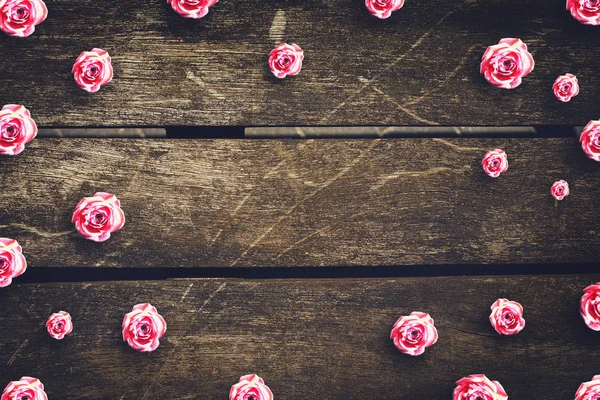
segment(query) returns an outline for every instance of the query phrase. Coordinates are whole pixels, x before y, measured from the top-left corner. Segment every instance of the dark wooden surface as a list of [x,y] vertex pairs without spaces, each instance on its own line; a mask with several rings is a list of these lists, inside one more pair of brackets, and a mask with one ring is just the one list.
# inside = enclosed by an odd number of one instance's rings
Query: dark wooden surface
[[[577,23],[564,8],[564,1],[524,0],[452,0],[410,1],[389,19],[382,21],[369,15],[362,0],[244,0],[219,2],[204,19],[198,21],[182,19],[163,1],[147,0],[56,0],[48,2],[49,15],[32,36],[24,39],[0,35],[0,103],[24,103],[41,126],[290,125],[504,125],[555,124],[581,125],[598,116],[600,30]],[[511,91],[495,89],[479,75],[479,63],[485,48],[508,36],[520,37],[529,45],[537,66],[520,88]],[[70,71],[79,52],[100,46],[112,55],[115,74],[114,81],[92,96],[76,87]],[[280,41],[297,42],[306,52],[305,64],[300,76],[278,82],[267,70],[267,54]],[[582,93],[569,104],[561,104],[550,91],[555,77],[568,71],[579,76]]]
[[[581,382],[590,380],[600,369],[600,333],[587,329],[578,313],[578,302],[584,287],[599,280],[597,276],[366,279],[356,280],[199,280],[13,285],[0,291],[2,310],[0,320],[0,375],[5,382],[26,375],[39,377],[46,386],[50,398],[73,399],[226,399],[230,387],[243,374],[258,373],[272,389],[276,399],[450,399],[455,381],[468,374],[482,373],[502,383],[511,399],[570,400]],[[138,354],[121,341],[121,320],[135,303],[150,301],[167,321],[168,329],[156,353]],[[397,352],[388,336],[397,317],[415,310],[430,312],[439,332],[439,342],[415,359]],[[527,327],[516,337],[500,337],[489,324],[490,305],[500,296],[523,303]],[[48,316],[59,309],[71,312],[75,331],[61,343],[50,338],[43,326]]]
[[[598,183],[600,164],[586,158],[576,138],[554,139],[417,139],[310,141],[205,140],[201,141],[109,139],[46,139],[33,142],[20,157],[0,159],[1,187],[0,227],[2,235],[20,241],[30,266],[97,267],[141,267],[300,266],[596,262],[600,243],[600,187]],[[100,191],[114,192],[121,201],[128,222],[103,245],[79,237],[70,221],[72,211],[80,198]],[[479,163],[487,150],[501,147],[508,153],[510,168],[498,179],[486,177]],[[572,195],[562,202],[556,202],[548,192],[552,183],[562,178],[570,182]]]

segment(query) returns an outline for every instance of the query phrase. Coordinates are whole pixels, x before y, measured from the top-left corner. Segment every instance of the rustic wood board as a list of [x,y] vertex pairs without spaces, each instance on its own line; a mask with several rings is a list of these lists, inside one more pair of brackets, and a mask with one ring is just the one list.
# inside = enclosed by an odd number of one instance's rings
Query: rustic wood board
[[[200,141],[112,139],[47,139],[35,141],[20,157],[0,159],[1,187],[0,227],[2,236],[15,238],[22,244],[30,266],[115,267],[308,266],[592,262],[598,261],[600,242],[600,184],[600,164],[586,158],[576,138],[552,139],[416,139],[309,141],[204,140]],[[69,219],[79,199],[98,191],[114,192],[122,202],[127,221],[124,228],[102,245],[79,237]],[[503,148],[509,156],[510,169],[498,179],[486,177],[480,164],[487,149]],[[572,196],[558,203],[548,193],[552,182],[564,178],[571,184]]]
[[[578,303],[584,287],[599,280],[597,276],[364,279],[356,280],[188,280],[153,282],[120,282],[13,285],[0,291],[3,308],[0,318],[0,375],[5,382],[26,375],[39,377],[46,386],[50,398],[113,399],[226,398],[230,386],[243,374],[258,373],[271,387],[277,399],[450,399],[455,381],[468,374],[483,373],[501,382],[512,399],[571,399],[580,382],[590,380],[600,369],[600,333],[587,329],[578,313]],[[120,326],[124,314],[136,303],[150,301],[167,320],[168,329],[157,352],[150,354],[137,354],[122,341]],[[439,342],[416,359],[399,353],[388,338],[392,325],[399,316],[415,310],[430,312],[439,331]],[[491,303],[500,296],[522,302],[527,325],[517,337],[500,337],[488,322]],[[48,315],[59,310],[70,311],[74,321],[74,333],[61,342],[51,339],[43,326]]]
[[[220,2],[200,21],[182,19],[163,1],[123,0],[56,0],[48,2],[49,15],[32,36],[24,39],[0,35],[0,103],[22,103],[31,109],[40,126],[56,126],[284,125],[582,125],[599,116],[597,108],[600,83],[600,29],[579,24],[565,9],[564,1],[520,0],[410,1],[389,19],[382,21],[369,15],[362,0],[244,0]],[[479,62],[486,47],[497,43],[503,37],[520,37],[528,44],[537,64],[534,71],[517,90],[508,91],[492,88],[479,73]],[[113,58],[115,80],[96,94],[87,94],[75,85],[70,70],[78,54],[94,47],[105,48]],[[267,54],[281,40],[300,43],[307,55],[301,75],[279,82],[268,71]],[[557,75],[572,72],[580,78],[582,93],[568,105],[554,99],[551,87]]]

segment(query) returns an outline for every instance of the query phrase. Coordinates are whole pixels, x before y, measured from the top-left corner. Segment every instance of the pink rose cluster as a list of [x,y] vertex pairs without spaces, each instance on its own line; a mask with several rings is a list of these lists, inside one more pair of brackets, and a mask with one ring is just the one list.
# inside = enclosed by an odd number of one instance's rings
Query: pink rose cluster
[[563,180],[559,180],[559,181],[554,182],[552,186],[551,187],[551,193],[553,197],[557,200],[562,200],[571,193],[570,192],[569,186],[567,182]]
[[11,381],[5,388],[0,399],[1,400],[48,400],[47,394],[44,390],[44,386],[39,379],[28,377],[23,377],[18,381]]
[[392,13],[398,10],[404,6],[405,0],[366,0],[366,6],[369,12],[374,16],[381,19],[386,19],[390,17]]
[[438,339],[438,332],[434,325],[434,321],[429,314],[421,312],[413,312],[408,316],[401,316],[394,325],[390,337],[395,345],[402,353],[414,356],[422,355],[426,349],[436,343]]
[[495,150],[487,152],[482,161],[482,165],[485,173],[490,177],[495,178],[499,176],[508,169],[508,161],[506,153],[500,149],[495,149]]
[[53,313],[49,318],[46,324],[47,331],[51,337],[58,340],[62,340],[65,336],[70,334],[73,330],[73,326],[71,317],[69,313],[64,311],[60,311],[57,313]]
[[567,73],[567,74],[559,76],[555,81],[553,85],[553,90],[555,95],[557,99],[563,102],[569,102],[571,99],[579,94],[579,86],[577,77],[573,74]]
[[12,156],[20,154],[24,149],[26,144],[30,142],[36,137],[38,130],[37,126],[30,113],[24,106],[10,104],[2,107],[0,111],[0,155],[7,155]]
[[254,373],[250,375],[246,375],[241,377],[238,383],[237,383],[230,388],[229,400],[273,400],[273,394],[269,387],[265,385],[264,380]]
[[0,238],[0,288],[6,287],[11,284],[13,279],[23,274],[27,267],[26,259],[22,253],[22,248],[16,240],[5,238]]
[[593,121],[588,123],[584,128],[580,136],[580,142],[582,146],[584,153],[590,158],[600,163],[600,120]]
[[148,303],[140,304],[134,306],[132,311],[124,316],[122,327],[122,332],[123,340],[127,342],[134,350],[141,352],[151,352],[157,349],[160,343],[159,340],[165,334],[167,327],[165,320],[157,311],[155,307]]
[[521,84],[523,78],[533,71],[535,63],[533,57],[529,52],[526,44],[519,39],[513,38],[506,38],[501,40],[497,45],[489,46],[482,57],[480,68],[480,73],[484,75],[485,79],[494,86],[506,89],[513,89],[517,87]]
[[296,76],[301,70],[304,57],[304,52],[299,46],[294,43],[292,44],[282,43],[272,50],[269,55],[269,67],[274,76],[281,79],[290,76]]
[[571,12],[572,16],[578,21],[583,24],[590,25],[600,25],[600,0],[566,0],[566,9]]
[[492,312],[489,318],[491,324],[498,334],[505,335],[514,335],[522,331],[525,326],[525,321],[523,317],[523,307],[517,302],[502,298],[495,301],[491,307]]
[[83,51],[76,60],[72,68],[72,72],[74,76],[75,81],[80,88],[91,93],[97,92],[102,86],[110,82],[113,77],[113,70],[111,62],[111,58],[106,50],[95,48],[90,51]]
[[600,282],[599,282],[584,288],[584,294],[581,298],[580,303],[580,313],[586,325],[591,329],[595,331],[600,331]]
[[507,400],[508,397],[502,385],[497,381],[492,381],[483,374],[474,374],[463,378],[456,382],[456,387],[453,393],[453,400]]
[[0,30],[4,31],[7,35],[17,37],[26,37],[30,35],[35,31],[35,27],[44,21],[47,17],[48,11],[45,3],[41,0],[0,0]]
[[208,14],[209,8],[215,5],[219,0],[167,0],[167,2],[173,9],[177,13],[181,16],[185,18],[189,18],[196,19],[202,18]]
[[112,233],[122,228],[125,222],[125,216],[120,206],[120,202],[115,195],[103,192],[97,192],[91,197],[85,197],[78,203],[72,216],[72,220],[78,232],[84,237],[89,240],[100,242],[106,241]]

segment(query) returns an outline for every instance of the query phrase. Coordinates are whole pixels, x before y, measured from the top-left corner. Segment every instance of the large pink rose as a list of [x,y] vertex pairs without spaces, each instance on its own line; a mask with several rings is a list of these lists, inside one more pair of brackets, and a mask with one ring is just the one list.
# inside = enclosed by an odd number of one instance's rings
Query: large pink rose
[[566,75],[562,75],[558,77],[555,81],[553,85],[553,91],[557,99],[563,102],[569,102],[571,99],[579,94],[579,89],[578,80],[575,75],[568,73]]
[[11,284],[13,279],[23,274],[27,267],[26,259],[23,255],[21,246],[14,240],[6,238],[0,238],[0,288],[5,287]]
[[69,313],[64,311],[60,311],[60,312],[52,314],[49,318],[46,324],[47,330],[51,337],[58,340],[62,340],[65,336],[71,333],[73,329],[72,321],[71,317]]
[[28,377],[23,377],[18,381],[13,381],[8,384],[4,390],[0,400],[49,400],[44,390],[44,386],[39,379]]
[[116,231],[122,228],[125,222],[125,216],[120,206],[120,202],[115,195],[108,193],[98,192],[92,197],[86,197],[81,200],[76,207],[72,217],[72,222],[75,224],[77,231],[87,239],[98,242],[102,242],[108,240],[111,233]]
[[497,332],[502,335],[514,335],[520,332],[525,326],[525,321],[523,317],[523,308],[520,303],[502,298],[495,301],[491,307],[492,312],[489,317],[490,322],[496,331]]
[[111,62],[111,58],[106,51],[98,48],[95,48],[88,52],[82,52],[75,62],[72,69],[75,81],[79,87],[86,91],[91,93],[96,92],[104,85],[110,82],[113,77],[113,70]]
[[508,169],[508,162],[506,153],[500,149],[495,149],[495,150],[487,152],[482,161],[482,165],[485,172],[488,176],[495,178]]
[[596,331],[600,331],[600,282],[589,286],[584,289],[584,294],[580,301],[580,313],[586,325],[591,329]]
[[570,11],[573,17],[578,21],[583,24],[592,25],[600,25],[600,0],[567,0],[566,5],[566,9]]
[[528,52],[526,44],[519,39],[511,38],[504,38],[497,45],[489,46],[483,55],[480,67],[480,72],[488,82],[497,87],[507,89],[513,89],[520,85],[523,77],[527,76],[534,68],[534,60],[531,54]]
[[159,339],[165,334],[167,327],[166,323],[163,318],[151,304],[146,303],[134,306],[132,311],[125,315],[122,325],[122,330],[123,340],[127,342],[132,348],[140,352],[153,352],[160,344]]
[[574,400],[596,400],[600,398],[600,375],[595,375],[590,382],[582,382],[576,393]]
[[273,400],[273,394],[267,385],[265,385],[264,380],[255,374],[247,375],[241,377],[239,382],[231,387],[229,398],[231,400]]
[[0,0],[0,29],[10,36],[21,37],[25,37],[31,35],[35,30],[35,26],[39,24],[45,20],[48,12],[45,3],[41,0]]
[[30,142],[36,137],[38,130],[36,123],[31,117],[30,113],[23,105],[4,105],[0,113],[0,155],[16,155],[20,153],[24,150],[26,144]]
[[167,0],[167,3],[170,4],[174,11],[178,13],[181,17],[189,18],[198,19],[206,16],[209,11],[209,7],[214,6],[219,0]]
[[502,385],[497,381],[492,381],[483,374],[474,374],[463,378],[456,382],[456,387],[453,393],[453,400],[507,400],[508,397]]
[[596,161],[600,162],[600,120],[595,121],[590,121],[584,128],[581,134],[580,139],[581,144],[584,151],[588,157]]
[[557,200],[561,200],[563,199],[570,194],[570,191],[569,186],[567,182],[563,180],[559,180],[559,181],[554,182],[550,190],[553,197]]
[[396,11],[403,7],[405,0],[366,0],[366,6],[369,11],[372,15],[377,17],[381,19],[385,19],[391,16],[392,12]]
[[437,342],[438,338],[438,332],[434,325],[434,321],[429,314],[418,312],[413,312],[408,316],[401,316],[394,325],[390,336],[395,346],[403,353],[413,356],[417,356],[423,354],[426,348],[431,346]]
[[297,44],[292,44],[282,43],[272,50],[269,55],[269,66],[272,73],[278,78],[284,78],[287,76],[292,76],[296,75],[301,71],[304,54],[302,49]]

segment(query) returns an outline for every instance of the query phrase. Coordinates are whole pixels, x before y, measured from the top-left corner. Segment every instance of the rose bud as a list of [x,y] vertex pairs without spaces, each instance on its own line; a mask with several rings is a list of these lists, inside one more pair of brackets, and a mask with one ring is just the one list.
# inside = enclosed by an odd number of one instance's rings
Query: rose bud
[[584,294],[580,301],[580,313],[586,325],[591,329],[595,331],[600,331],[600,282],[589,286],[584,289]]
[[239,382],[231,387],[229,398],[231,400],[273,400],[273,394],[269,388],[269,387],[264,384],[264,380],[255,374],[247,375],[241,377]]
[[278,78],[284,78],[287,76],[292,76],[296,75],[301,71],[304,54],[302,49],[297,44],[292,44],[282,43],[271,51],[269,55],[269,66],[272,73]]
[[495,301],[491,307],[492,312],[489,317],[490,322],[496,332],[502,335],[514,335],[520,332],[525,326],[525,321],[523,317],[523,308],[520,303],[512,301],[503,298]]
[[167,327],[166,323],[163,318],[151,304],[146,303],[134,306],[132,311],[125,315],[122,325],[122,330],[123,340],[127,342],[132,348],[140,352],[153,352],[160,344],[159,340],[165,334]]
[[189,18],[196,19],[202,18],[207,15],[209,11],[209,7],[214,6],[219,0],[167,0],[167,2],[173,9],[176,12],[181,16],[185,18]]
[[75,62],[72,69],[75,81],[80,88],[91,93],[97,92],[102,86],[110,82],[113,77],[113,70],[111,62],[111,58],[106,51],[98,48],[95,48],[88,52],[82,52]]
[[504,38],[497,45],[489,46],[483,55],[480,67],[480,72],[488,82],[497,87],[507,89],[512,89],[518,87],[521,83],[523,78],[533,71],[534,67],[534,61],[532,55],[528,52],[526,44],[519,39],[511,38]]
[[456,382],[456,387],[453,393],[453,400],[507,400],[508,397],[502,385],[497,381],[492,381],[482,374],[474,374],[463,378]]
[[569,102],[571,99],[579,94],[579,89],[578,80],[575,75],[568,73],[566,75],[562,75],[558,77],[555,81],[553,85],[553,91],[557,99],[563,102]]
[[485,172],[488,176],[495,178],[508,169],[508,162],[506,153],[503,150],[497,149],[487,152],[482,161],[482,165]]
[[62,340],[64,337],[72,332],[73,328],[71,317],[69,313],[64,311],[60,311],[59,313],[53,313],[49,318],[46,324],[46,327],[51,337],[58,340]]
[[590,121],[584,128],[581,134],[580,139],[581,144],[584,151],[588,157],[596,161],[600,162],[600,120],[596,121]]
[[576,393],[574,400],[595,400],[600,398],[600,375],[595,375],[590,382],[582,382]]
[[559,180],[559,181],[554,182],[550,190],[553,197],[557,200],[562,200],[571,193],[570,192],[569,186],[567,182],[563,180]]
[[403,353],[413,356],[417,356],[423,354],[426,348],[431,346],[437,342],[438,338],[438,334],[437,330],[434,326],[434,321],[429,314],[418,312],[413,312],[408,316],[403,316],[399,318],[392,329],[390,337],[393,341],[394,345]]
[[570,11],[573,17],[578,21],[583,24],[592,25],[600,25],[600,0],[567,0],[566,5],[566,9]]
[[102,242],[108,240],[111,233],[116,231],[122,228],[125,222],[125,217],[123,212],[120,207],[120,201],[113,194],[101,192],[97,192],[93,197],[86,197],[81,200],[76,207],[72,217],[72,221],[75,225],[78,232],[87,239],[98,242]]
[[381,19],[385,19],[390,17],[393,12],[398,10],[403,7],[405,0],[366,0],[366,6],[369,11],[372,15],[377,17]]
[[49,400],[44,390],[44,386],[39,379],[28,377],[23,377],[18,381],[13,381],[8,384],[4,390],[0,399],[1,400]]
[[26,37],[32,34],[35,30],[35,26],[38,25],[46,19],[48,12],[45,3],[41,0],[0,0],[0,30],[4,31],[7,35],[17,37]]
[[11,156],[20,154],[24,149],[26,144],[30,142],[36,137],[38,130],[36,123],[31,117],[30,112],[23,105],[5,105],[0,111],[0,155],[9,155]]
[[23,274],[27,267],[26,259],[23,255],[21,246],[14,240],[6,238],[0,238],[0,288],[5,287],[11,284],[13,279]]

